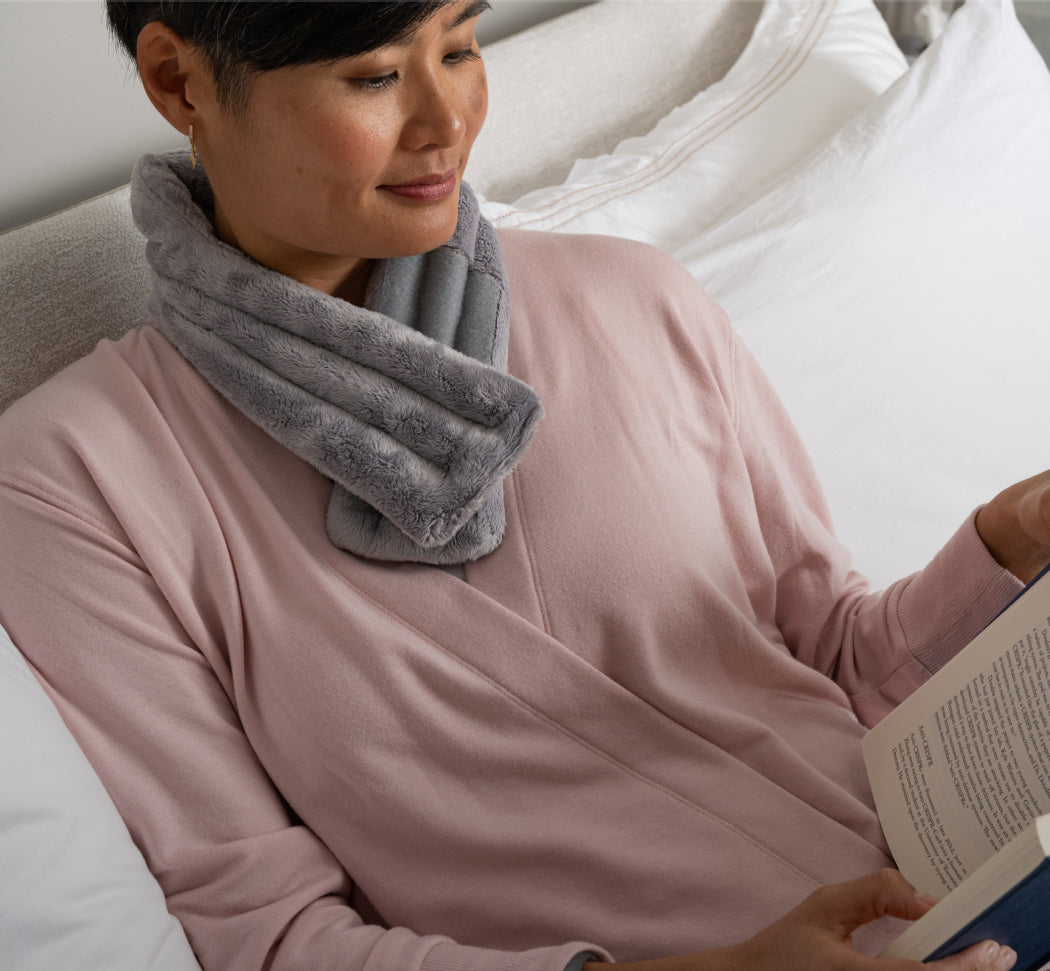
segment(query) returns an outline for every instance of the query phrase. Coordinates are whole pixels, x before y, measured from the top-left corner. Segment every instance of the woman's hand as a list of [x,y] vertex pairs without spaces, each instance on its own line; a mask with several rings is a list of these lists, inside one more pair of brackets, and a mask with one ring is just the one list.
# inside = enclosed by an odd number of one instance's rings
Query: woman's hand
[[[914,920],[929,910],[936,901],[918,894],[896,870],[886,869],[854,881],[823,887],[771,926],[740,945],[691,955],[616,965],[622,971],[922,971],[1009,971],[1017,958],[1013,951],[988,941],[946,958],[926,965],[914,961],[877,959],[860,954],[851,947],[851,935],[858,927],[886,916]],[[587,963],[583,971],[599,971],[608,965]]]
[[1002,492],[979,511],[976,522],[978,533],[991,553],[1000,564],[1024,582],[1030,582],[1050,560],[1050,472],[1045,472],[1014,485]]

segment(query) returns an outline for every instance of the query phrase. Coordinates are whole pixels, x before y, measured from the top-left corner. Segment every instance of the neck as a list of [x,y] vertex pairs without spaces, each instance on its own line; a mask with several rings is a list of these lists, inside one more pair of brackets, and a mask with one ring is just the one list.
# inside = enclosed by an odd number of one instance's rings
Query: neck
[[363,305],[367,284],[373,261],[354,257],[340,257],[300,250],[271,243],[263,239],[253,240],[246,238],[247,234],[236,232],[216,198],[214,217],[216,234],[222,241],[244,253],[262,265],[320,291],[357,305]]

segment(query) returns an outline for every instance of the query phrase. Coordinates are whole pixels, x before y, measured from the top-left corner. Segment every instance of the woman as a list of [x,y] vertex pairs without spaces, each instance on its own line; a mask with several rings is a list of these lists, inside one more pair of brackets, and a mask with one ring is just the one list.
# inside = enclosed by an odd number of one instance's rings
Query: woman
[[[143,159],[134,175],[133,204],[156,278],[147,327],[99,350],[10,409],[0,422],[0,524],[9,547],[0,576],[0,621],[34,664],[106,784],[205,968],[590,969],[613,957],[649,971],[738,968],[914,968],[869,958],[895,932],[878,918],[914,918],[930,906],[891,871],[858,752],[862,733],[965,643],[1050,556],[1047,480],[1037,478],[1006,491],[969,519],[924,572],[871,594],[831,534],[819,488],[789,421],[719,310],[680,268],[657,252],[621,241],[504,232],[497,241],[461,180],[486,105],[484,73],[472,32],[482,3],[431,4],[109,3],[111,19],[159,112],[191,140],[186,156]],[[989,943],[936,963],[944,971],[1009,968],[1012,954]]]

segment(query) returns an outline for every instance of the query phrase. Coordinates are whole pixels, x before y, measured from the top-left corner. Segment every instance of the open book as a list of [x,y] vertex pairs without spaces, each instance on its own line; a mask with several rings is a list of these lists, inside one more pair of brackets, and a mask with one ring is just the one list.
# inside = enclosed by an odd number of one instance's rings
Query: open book
[[954,659],[874,728],[863,742],[864,758],[882,825],[899,870],[921,891],[945,898],[911,926],[881,956],[931,960],[990,937],[1017,950],[1019,957],[1015,971],[1039,968],[1050,959],[1050,572],[1045,572]]

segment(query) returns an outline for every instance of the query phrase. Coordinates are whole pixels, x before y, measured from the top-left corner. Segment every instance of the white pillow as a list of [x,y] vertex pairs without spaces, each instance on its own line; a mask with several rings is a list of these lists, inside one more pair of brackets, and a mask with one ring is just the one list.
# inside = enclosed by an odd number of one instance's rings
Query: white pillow
[[[747,193],[785,171],[869,103],[906,69],[906,63],[871,0],[768,0],[746,48],[726,76],[665,117],[648,135],[623,142],[609,155],[577,162],[565,184],[530,192],[511,205],[487,204],[485,211],[497,226],[611,234],[634,238],[670,249],[713,223]],[[630,85],[631,64],[623,65],[623,84]]]
[[4,790],[0,810],[0,968],[13,971],[200,971],[180,925],[168,912],[159,886],[148,870],[109,797],[52,704],[7,635],[0,629],[0,772]]
[[1050,464],[1050,74],[1015,17],[1010,0],[971,0],[952,17],[944,34],[895,85],[812,155],[717,227],[674,251],[726,309],[785,401],[813,456],[841,535],[868,576],[881,585],[922,566],[970,511],[1005,486]]

